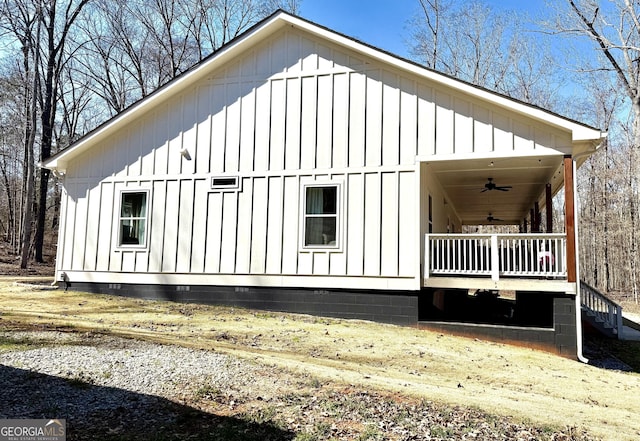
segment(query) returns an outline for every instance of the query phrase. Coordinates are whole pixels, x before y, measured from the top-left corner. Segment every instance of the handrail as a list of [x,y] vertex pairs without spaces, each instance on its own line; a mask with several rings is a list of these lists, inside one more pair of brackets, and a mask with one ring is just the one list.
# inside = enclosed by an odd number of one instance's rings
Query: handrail
[[592,287],[582,280],[580,284],[581,302],[582,306],[589,310],[605,327],[613,330],[618,336],[622,335],[623,326],[622,307],[614,301],[610,299],[596,289]]
[[501,277],[533,277],[566,278],[567,273],[566,260],[566,235],[561,233],[545,234],[533,234],[520,233],[516,234],[426,234],[425,239],[425,278],[434,275],[488,276],[497,281]]

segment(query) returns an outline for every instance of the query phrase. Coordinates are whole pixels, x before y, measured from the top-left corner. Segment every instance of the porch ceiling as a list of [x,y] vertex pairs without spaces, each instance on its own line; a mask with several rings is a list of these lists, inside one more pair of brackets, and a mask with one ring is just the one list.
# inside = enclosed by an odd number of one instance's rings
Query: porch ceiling
[[[545,185],[551,182],[553,195],[561,188],[563,183],[562,156],[528,156],[522,157],[489,158],[458,160],[428,161],[428,167],[439,182],[453,207],[465,225],[501,224],[510,225],[520,224],[537,201],[544,205]],[[509,191],[490,190],[482,192],[489,178],[493,178],[493,182],[498,186],[513,186]],[[490,214],[501,221],[489,221],[487,218]]]

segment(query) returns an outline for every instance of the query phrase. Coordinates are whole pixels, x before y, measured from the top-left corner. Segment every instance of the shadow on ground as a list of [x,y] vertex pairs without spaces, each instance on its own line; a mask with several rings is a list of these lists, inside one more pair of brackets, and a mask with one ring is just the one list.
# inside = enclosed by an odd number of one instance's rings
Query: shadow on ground
[[91,385],[80,378],[68,379],[0,365],[0,418],[15,419],[27,418],[40,419],[66,419],[68,441],[81,440],[137,440],[141,439],[163,441],[176,440],[293,440],[295,433],[281,429],[269,422],[257,422],[212,414],[156,396],[137,393],[121,389]]
[[597,335],[585,335],[583,343],[583,352],[585,357],[589,359],[589,364],[600,368],[619,371],[640,373],[640,342],[636,341],[631,341],[619,340]]

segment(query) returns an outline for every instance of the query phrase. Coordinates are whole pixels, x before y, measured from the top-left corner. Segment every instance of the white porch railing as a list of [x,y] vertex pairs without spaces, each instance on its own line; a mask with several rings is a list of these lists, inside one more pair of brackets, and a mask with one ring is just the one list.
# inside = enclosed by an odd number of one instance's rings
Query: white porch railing
[[425,278],[435,275],[476,276],[489,276],[496,281],[504,277],[567,278],[566,255],[566,236],[562,234],[427,234],[425,238]]
[[596,322],[601,324],[606,329],[608,329],[619,337],[622,333],[623,326],[622,307],[583,281],[580,282],[581,297],[582,308],[587,310],[587,314],[595,318]]

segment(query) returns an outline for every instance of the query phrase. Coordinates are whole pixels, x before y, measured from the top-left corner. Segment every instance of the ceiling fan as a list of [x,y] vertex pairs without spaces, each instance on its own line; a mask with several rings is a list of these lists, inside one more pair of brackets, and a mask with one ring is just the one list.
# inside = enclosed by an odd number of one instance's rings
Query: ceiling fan
[[488,222],[492,222],[497,221],[497,222],[501,222],[504,220],[497,218],[493,217],[491,213],[489,213],[489,214],[486,219],[487,219]]
[[488,182],[484,185],[484,189],[481,190],[481,192],[492,191],[492,190],[507,191],[513,187],[511,186],[500,186],[496,185],[493,181],[493,178],[488,178]]

